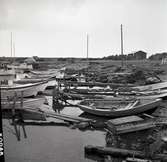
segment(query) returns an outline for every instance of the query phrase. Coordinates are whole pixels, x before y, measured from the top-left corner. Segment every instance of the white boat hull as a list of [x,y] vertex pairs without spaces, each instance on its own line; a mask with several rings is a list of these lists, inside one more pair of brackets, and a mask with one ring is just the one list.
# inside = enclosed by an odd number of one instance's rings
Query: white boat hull
[[1,87],[1,98],[6,99],[6,98],[15,96],[19,97],[23,96],[24,97],[36,96],[38,93],[39,92],[43,92],[47,86],[47,82],[39,82],[41,83],[29,84],[21,85],[6,87]]

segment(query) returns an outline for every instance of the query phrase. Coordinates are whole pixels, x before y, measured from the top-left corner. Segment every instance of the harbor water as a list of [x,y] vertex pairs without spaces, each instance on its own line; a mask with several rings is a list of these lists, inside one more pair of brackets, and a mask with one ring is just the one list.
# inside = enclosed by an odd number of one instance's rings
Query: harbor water
[[[73,129],[63,125],[63,121],[57,120],[55,121],[59,123],[55,126],[45,125],[40,126],[34,125],[25,125],[26,135],[27,133],[27,138],[24,138],[23,132],[21,127],[19,128],[21,133],[21,139],[22,140],[18,141],[15,134],[14,127],[10,123],[11,121],[7,119],[3,119],[3,128],[5,148],[5,162],[19,162],[17,161],[25,162],[67,162],[71,161],[76,162],[89,162],[93,160],[85,158],[84,151],[84,145],[100,145],[105,146],[105,131],[94,130],[82,131],[78,129]],[[61,113],[71,115],[75,115],[79,116],[82,112],[81,110],[73,107],[68,107],[63,109]],[[48,98],[50,102],[53,99]]]
[[[160,131],[159,132],[159,128],[155,129],[141,131],[123,135],[117,137],[117,143],[112,142],[112,135],[108,134],[106,131],[98,129],[81,130],[77,128],[73,127],[73,125],[68,125],[63,121],[56,119],[49,118],[49,120],[53,121],[57,123],[56,125],[39,125],[33,124],[25,125],[26,135],[27,133],[27,138],[24,138],[22,127],[20,125],[21,139],[20,141],[17,140],[14,129],[13,125],[11,125],[10,119],[3,119],[3,125],[5,157],[6,162],[19,162],[17,161],[26,162],[67,162],[71,161],[76,162],[90,162],[97,161],[101,162],[104,161],[104,158],[89,158],[85,155],[84,148],[87,145],[102,146],[106,147],[115,146],[121,148],[134,150],[147,151],[147,149],[152,150],[154,153],[156,146],[159,150],[161,143],[161,139],[162,135],[166,137],[166,130]],[[84,117],[88,117],[88,114],[85,115],[79,108],[73,107],[63,107],[65,108],[58,107],[58,112],[69,115]],[[166,115],[167,113],[166,108],[159,110],[158,108],[157,113],[159,115]],[[49,108],[52,108],[52,97],[47,97]],[[154,142],[150,144],[149,141],[150,137],[155,138]],[[94,116],[93,119],[99,119],[98,117]],[[116,161],[121,161],[118,159],[113,159]],[[101,118],[100,118],[100,120],[106,120]],[[166,105],[166,103],[163,104]]]

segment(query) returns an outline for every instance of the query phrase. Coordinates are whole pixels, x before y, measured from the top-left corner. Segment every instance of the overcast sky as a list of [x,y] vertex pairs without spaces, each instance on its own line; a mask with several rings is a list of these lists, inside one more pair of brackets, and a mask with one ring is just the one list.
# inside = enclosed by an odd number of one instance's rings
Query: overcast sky
[[149,55],[158,52],[167,52],[167,0],[0,0],[0,56],[11,56],[10,47],[11,49],[10,39],[11,31],[13,34],[13,41],[15,45],[15,54],[18,58],[19,56],[30,57],[36,55],[40,57],[86,57],[86,34],[89,33],[89,57],[102,57],[114,54],[120,54],[120,24],[123,24],[124,42],[124,53],[126,54],[134,51],[141,50],[146,51]]

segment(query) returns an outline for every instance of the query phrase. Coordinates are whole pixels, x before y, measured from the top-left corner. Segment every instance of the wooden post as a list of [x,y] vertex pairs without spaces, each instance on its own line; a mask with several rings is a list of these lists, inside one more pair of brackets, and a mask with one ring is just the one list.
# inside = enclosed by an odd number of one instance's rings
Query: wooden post
[[15,95],[13,99],[12,113],[12,120],[14,127],[14,128],[16,132],[16,136],[18,140],[19,142],[20,140],[20,133],[17,128],[17,126],[15,120],[16,115],[15,111],[16,99],[16,92]]
[[22,115],[23,111],[22,113],[23,109],[23,93],[25,92],[21,91],[21,109],[22,109],[20,113],[20,115],[21,125],[23,130],[24,138],[28,138],[27,137],[26,131],[24,126],[23,113]]
[[[54,110],[55,106],[55,90],[56,86],[55,86],[52,93],[52,107]],[[58,85],[59,87],[59,83],[58,81]]]

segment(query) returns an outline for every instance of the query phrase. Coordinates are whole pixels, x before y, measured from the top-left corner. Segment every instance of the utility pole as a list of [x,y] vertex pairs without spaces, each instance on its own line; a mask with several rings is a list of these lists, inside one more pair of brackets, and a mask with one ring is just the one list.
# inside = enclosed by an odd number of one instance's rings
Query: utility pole
[[121,58],[122,68],[123,66],[123,28],[121,23]]

